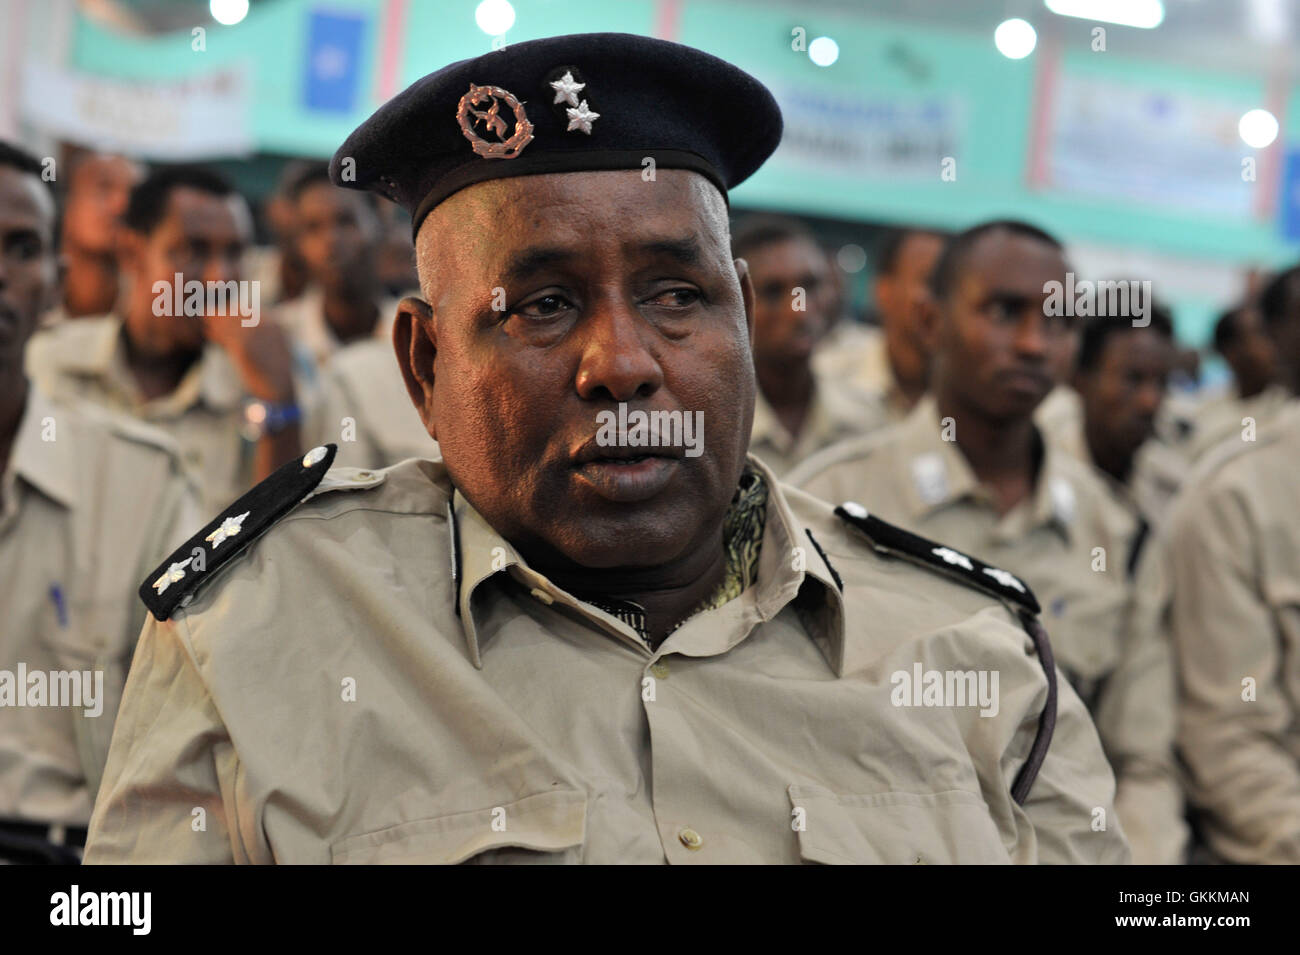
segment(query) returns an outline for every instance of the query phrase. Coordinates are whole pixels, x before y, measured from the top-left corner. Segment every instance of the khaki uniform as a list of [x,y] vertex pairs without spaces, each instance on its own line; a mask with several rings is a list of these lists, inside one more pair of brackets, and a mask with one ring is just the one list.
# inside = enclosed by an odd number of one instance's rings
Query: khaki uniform
[[788,432],[760,391],[756,398],[749,450],[770,466],[779,477],[784,476],[813,454],[845,439],[868,434],[885,426],[889,421],[881,403],[869,396],[828,378],[816,378],[811,404],[797,439]]
[[928,394],[904,423],[884,433],[840,445],[816,457],[791,475],[791,482],[830,502],[856,501],[885,520],[967,552],[1021,576],[1040,600],[1058,664],[1089,707],[1118,780],[1117,810],[1133,845],[1135,862],[1180,862],[1187,835],[1181,815],[1181,797],[1173,763],[1173,677],[1167,642],[1135,626],[1127,566],[1138,528],[1133,516],[1114,502],[1089,469],[1048,440],[1035,493],[1007,514],[999,518],[990,491],[981,485],[955,443],[943,440],[935,400]]
[[110,317],[70,321],[35,335],[27,348],[26,365],[32,380],[52,397],[67,402],[81,400],[138,418],[166,432],[178,444],[185,465],[199,485],[204,512],[212,512],[228,504],[252,484],[254,445],[242,437],[244,389],[233,364],[220,347],[208,345],[171,394],[145,401],[127,364],[121,319]]
[[1195,475],[1171,518],[1172,618],[1180,691],[1179,745],[1190,772],[1192,802],[1206,813],[1204,832],[1212,850],[1235,863],[1300,863],[1300,485],[1295,470],[1300,457],[1300,406],[1293,402],[1259,441],[1207,463],[1213,473]]
[[[737,597],[690,618],[653,652],[630,625],[561,589],[537,572],[454,490],[441,461],[411,460],[377,473],[335,468],[304,502],[242,551],[160,623],[151,618],[141,638],[87,850],[87,862],[501,862],[686,863],[1127,861],[1129,850],[1118,827],[1092,831],[1094,806],[1110,811],[1114,784],[1086,711],[1062,683],[1053,743],[1022,807],[1009,793],[1037,733],[1049,686],[1027,635],[1006,606],[977,589],[879,552],[823,503],[781,486],[758,463],[769,487],[755,582]],[[1001,674],[997,714],[983,718],[974,707],[902,707],[891,704],[891,674],[917,667],[993,670]]]
[[0,604],[5,622],[0,630],[0,669],[16,680],[20,664],[29,676],[38,671],[102,671],[102,696],[93,707],[60,705],[23,705],[0,694],[0,817],[83,826],[88,822],[129,663],[146,612],[136,593],[142,577],[199,525],[194,489],[182,476],[178,452],[167,438],[130,420],[55,404],[32,387],[0,487]]
[[375,339],[346,345],[334,355],[322,370],[318,402],[304,432],[304,446],[309,447],[337,442],[339,448],[334,464],[342,466],[377,469],[389,466],[407,458],[438,456],[437,444],[426,430],[406,391],[391,342]]
[[[344,347],[327,323],[324,313],[324,293],[317,285],[311,285],[298,297],[278,305],[272,312],[272,319],[284,328],[301,353],[309,359],[317,370],[323,367],[335,353]],[[386,298],[375,302],[379,315],[372,337],[390,344],[398,300]],[[309,374],[303,373],[303,378],[309,378]]]
[[1282,385],[1273,385],[1249,399],[1228,397],[1210,402],[1194,417],[1195,427],[1187,442],[1186,455],[1190,461],[1200,461],[1214,448],[1233,439],[1242,444],[1250,444],[1240,439],[1244,428],[1243,419],[1254,419],[1256,436],[1269,425],[1288,404],[1293,396]]
[[887,421],[891,423],[901,420],[910,411],[911,405],[897,384],[888,356],[884,334],[879,328],[848,322],[841,322],[820,345],[813,359],[814,370],[820,377],[874,397],[880,401]]

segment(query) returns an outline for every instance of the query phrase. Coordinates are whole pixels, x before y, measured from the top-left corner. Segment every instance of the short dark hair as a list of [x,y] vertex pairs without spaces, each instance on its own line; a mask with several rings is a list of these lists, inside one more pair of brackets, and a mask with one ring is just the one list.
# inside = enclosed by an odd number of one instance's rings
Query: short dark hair
[[286,175],[283,185],[283,192],[288,199],[295,202],[308,187],[318,184],[324,184],[333,187],[329,172],[329,164],[323,161],[309,161],[300,164]]
[[1027,222],[1011,219],[997,219],[979,223],[950,238],[936,263],[930,278],[931,291],[937,300],[945,299],[954,286],[964,259],[977,242],[988,233],[1002,231],[1043,242],[1063,252],[1063,244],[1049,233]]
[[1265,286],[1260,295],[1259,302],[1261,314],[1265,324],[1272,326],[1283,319],[1292,294],[1290,286],[1300,280],[1300,262],[1275,274]]
[[1247,310],[1247,306],[1242,302],[1221,312],[1216,321],[1213,332],[1213,347],[1215,352],[1221,355],[1240,339],[1239,317]]
[[1098,366],[1107,341],[1113,336],[1119,334],[1128,334],[1148,329],[1174,342],[1174,329],[1172,311],[1163,304],[1152,300],[1149,304],[1150,313],[1148,325],[1136,327],[1131,320],[1107,316],[1094,317],[1085,320],[1076,359],[1076,369],[1080,372],[1091,372]]
[[189,188],[217,197],[224,198],[235,194],[234,186],[225,177],[210,169],[196,166],[172,166],[156,169],[131,190],[122,224],[132,231],[146,235],[152,233],[166,216],[167,205],[173,191],[179,188]]
[[43,176],[45,168],[41,161],[34,155],[8,141],[0,139],[0,167],[12,168],[20,172],[34,175],[49,187]]
[[951,233],[944,230],[919,227],[901,227],[890,229],[877,247],[876,262],[876,274],[881,275],[889,275],[895,271],[904,246],[909,238],[916,235],[933,236],[946,241],[951,238]]
[[732,256],[738,258],[756,249],[779,242],[800,239],[818,245],[816,238],[808,226],[796,219],[790,217],[767,214],[754,214],[741,220],[732,232]]

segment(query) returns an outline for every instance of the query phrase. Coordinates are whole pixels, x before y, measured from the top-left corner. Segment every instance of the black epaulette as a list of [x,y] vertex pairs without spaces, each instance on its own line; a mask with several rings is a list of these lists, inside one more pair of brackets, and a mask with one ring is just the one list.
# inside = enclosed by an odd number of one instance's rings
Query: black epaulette
[[943,545],[895,526],[870,514],[859,503],[847,502],[835,509],[835,514],[861,531],[877,552],[896,555],[931,568],[1003,600],[1008,600],[1036,615],[1042,610],[1035,596],[1026,584],[1013,574]]
[[1058,690],[1054,658],[1047,634],[1037,616],[1042,609],[1027,584],[1005,570],[991,566],[975,558],[895,526],[872,515],[860,504],[847,502],[835,509],[836,515],[862,532],[876,552],[896,556],[926,567],[1016,605],[1018,618],[1033,642],[1048,683],[1047,699],[1030,752],[1012,785],[1011,793],[1016,804],[1023,804],[1047,754],[1054,731]]
[[301,459],[287,463],[242,496],[165,560],[140,586],[139,595],[153,616],[160,621],[168,619],[177,607],[184,604],[211,574],[241,552],[316,488],[328,471],[337,451],[337,444],[314,448]]

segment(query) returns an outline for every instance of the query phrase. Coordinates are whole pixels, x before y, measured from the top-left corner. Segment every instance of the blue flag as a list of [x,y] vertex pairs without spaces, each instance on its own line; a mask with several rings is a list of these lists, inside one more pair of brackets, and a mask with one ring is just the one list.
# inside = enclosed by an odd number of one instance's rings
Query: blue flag
[[349,113],[355,109],[359,84],[363,34],[366,18],[362,15],[354,15],[332,12],[313,11],[310,15],[306,62],[305,104],[309,110]]

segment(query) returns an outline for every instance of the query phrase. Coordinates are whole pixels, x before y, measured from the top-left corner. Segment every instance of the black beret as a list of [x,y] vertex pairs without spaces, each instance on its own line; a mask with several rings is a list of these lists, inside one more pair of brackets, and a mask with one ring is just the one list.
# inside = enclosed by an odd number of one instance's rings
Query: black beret
[[773,96],[759,81],[726,61],[681,44],[629,34],[593,32],[521,42],[450,65],[421,79],[384,105],[351,134],[332,159],[329,175],[337,186],[378,192],[412,213],[414,234],[433,207],[460,189],[487,179],[548,173],[612,169],[642,169],[647,156],[659,167],[692,169],[708,177],[723,193],[751,176],[776,148],[782,135],[782,117]]

